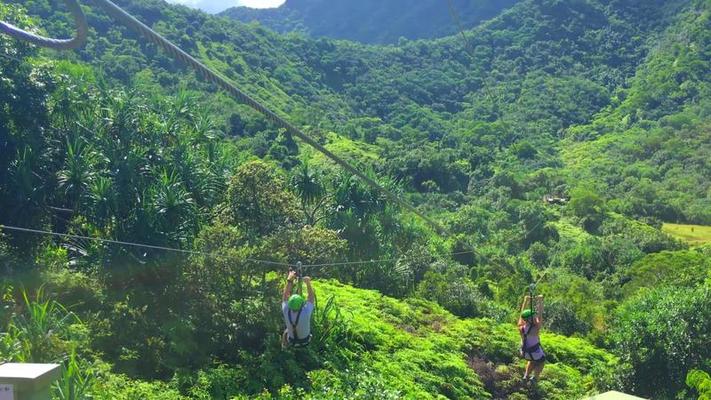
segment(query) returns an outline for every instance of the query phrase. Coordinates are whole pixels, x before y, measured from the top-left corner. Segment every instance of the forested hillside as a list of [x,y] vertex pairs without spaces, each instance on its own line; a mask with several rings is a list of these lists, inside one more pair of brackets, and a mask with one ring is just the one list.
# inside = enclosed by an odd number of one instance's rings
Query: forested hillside
[[[611,388],[655,399],[697,399],[708,388],[711,369],[711,249],[705,240],[687,242],[661,231],[664,223],[688,224],[695,238],[711,226],[711,7],[709,0],[524,0],[460,35],[381,46],[274,31],[155,0],[121,0],[121,6],[403,198],[446,228],[440,233],[321,155],[177,64],[157,48],[92,7],[85,8],[92,31],[88,44],[76,52],[43,51],[0,34],[0,226],[0,361],[62,362],[66,371],[53,393],[57,399],[294,398],[414,398],[575,399]],[[326,264],[309,270],[318,292],[313,343],[305,350],[282,350],[280,299],[287,263]],[[549,360],[537,387],[524,385],[515,323],[525,289],[533,282],[545,299],[544,347]],[[73,33],[71,19],[54,0],[18,0],[0,4],[0,19],[64,38]],[[185,252],[17,231],[13,227],[174,248]],[[379,15],[396,17],[386,6]]]
[[288,0],[278,8],[266,9],[256,9],[245,7],[233,7],[219,14],[244,22],[257,21],[268,28],[284,33],[296,31],[319,37],[354,40],[366,43],[395,43],[401,38],[412,39],[433,38],[457,34],[460,25],[470,28],[497,15],[504,10],[517,2],[517,0],[481,0],[477,1],[457,0],[392,0],[388,1],[366,0],[357,1],[339,0]]

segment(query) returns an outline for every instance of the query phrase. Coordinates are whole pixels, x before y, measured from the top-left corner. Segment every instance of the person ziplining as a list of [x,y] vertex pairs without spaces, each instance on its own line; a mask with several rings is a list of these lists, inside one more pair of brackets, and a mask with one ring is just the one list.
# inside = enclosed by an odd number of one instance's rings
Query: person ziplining
[[[312,286],[310,277],[300,277],[297,271],[290,270],[288,274],[287,279],[282,298],[282,311],[286,327],[282,337],[282,348],[287,348],[288,346],[299,347],[303,347],[309,344],[312,338],[311,329],[311,319],[315,306],[315,293]],[[301,280],[306,284],[308,298],[304,299],[300,292]],[[299,279],[297,293],[293,293],[294,282]]]
[[540,333],[543,321],[543,295],[533,297],[533,289],[530,289],[530,294],[525,296],[520,311],[520,316],[518,322],[518,329],[521,339],[520,356],[527,361],[523,378],[524,382],[536,383],[544,367],[545,361],[545,354],[541,345],[540,338]]

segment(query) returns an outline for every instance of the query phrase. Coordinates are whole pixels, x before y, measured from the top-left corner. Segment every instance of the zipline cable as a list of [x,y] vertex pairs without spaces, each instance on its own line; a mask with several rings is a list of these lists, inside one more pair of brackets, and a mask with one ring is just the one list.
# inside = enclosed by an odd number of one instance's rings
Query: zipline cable
[[[180,61],[190,67],[207,80],[219,86],[238,100],[264,115],[266,118],[292,135],[297,137],[370,186],[392,201],[418,216],[441,234],[447,234],[442,225],[427,216],[411,204],[375,181],[326,148],[301,130],[290,123],[244,92],[231,82],[220,74],[214,71],[110,1],[106,0],[93,0],[95,4],[102,8],[105,12],[131,29],[137,32],[154,44],[160,47],[175,59]],[[39,46],[62,50],[77,47],[86,41],[88,30],[86,19],[76,0],[64,0],[75,19],[77,26],[77,36],[73,39],[68,41],[48,38],[36,35],[9,24],[2,22],[2,31],[18,39],[29,41]]]
[[[327,267],[338,266],[342,266],[359,265],[377,263],[381,263],[396,262],[402,258],[391,258],[389,259],[367,260],[360,261],[344,262],[331,263],[311,264],[304,264],[303,267],[306,268]],[[476,254],[474,250],[470,250],[468,251],[463,251],[451,253],[443,254],[446,256],[453,256],[467,254]],[[415,259],[419,259],[416,256]]]
[[[85,240],[118,245],[158,250],[192,255],[215,256],[223,254],[223,252],[206,252],[168,247],[135,242],[131,242],[108,239],[82,235],[62,233],[44,230],[4,225],[0,224],[0,230],[14,231],[75,239]],[[299,262],[293,264],[260,259],[248,258],[243,258],[244,261],[276,266],[293,268],[301,274],[302,269],[320,267],[352,265],[360,265],[372,263],[377,263],[394,262],[400,259],[396,258],[377,260],[370,260],[336,263],[310,264],[303,264]],[[444,255],[450,256],[473,253],[473,251],[463,251],[462,252],[450,253]]]
[[71,39],[58,39],[41,36],[0,20],[0,31],[18,39],[29,42],[42,47],[46,47],[58,50],[67,50],[79,48],[84,45],[88,36],[88,25],[84,14],[79,4],[74,0],[64,0],[64,2],[75,19],[76,31],[75,37]]
[[449,12],[452,19],[455,23],[460,34],[461,34],[465,47],[465,52],[473,59],[471,60],[475,59],[471,46],[470,42],[465,33],[465,31],[456,10],[452,0],[447,0]]
[[[0,224],[0,230],[7,230],[46,235],[59,237],[93,241],[111,244],[157,250],[193,255],[202,255],[206,256],[215,255],[218,253],[211,253],[160,246],[148,244],[115,240],[81,235],[54,232],[50,231],[5,225]],[[259,259],[245,258],[246,261],[283,267],[296,266],[296,264],[291,264]]]
[[0,230],[8,230],[39,234],[55,236],[66,238],[95,241],[104,243],[115,244],[125,246],[138,247],[142,248],[159,250],[189,254],[202,254],[196,251],[173,248],[140,243],[130,242],[108,239],[86,236],[73,234],[61,233],[50,231],[28,228],[4,225],[0,225]]
[[[22,227],[12,226],[0,224],[0,230],[15,231],[59,237],[93,241],[118,245],[150,249],[194,255],[213,256],[222,254],[222,252],[206,252],[168,247],[135,242],[129,242],[82,235],[62,233],[44,230]],[[323,267],[333,267],[395,262],[402,258],[395,258],[372,260],[352,261],[332,263],[308,264],[303,264],[300,262],[293,264],[260,259],[249,258],[245,258],[244,261],[276,266],[304,269]],[[496,264],[492,259],[480,253],[472,247],[472,249],[463,251],[448,253],[443,255],[449,257],[467,254],[474,254],[485,259],[491,263]],[[524,238],[541,225],[544,221],[539,221],[536,225],[524,233]],[[536,283],[540,282],[544,278],[548,271],[546,270]]]

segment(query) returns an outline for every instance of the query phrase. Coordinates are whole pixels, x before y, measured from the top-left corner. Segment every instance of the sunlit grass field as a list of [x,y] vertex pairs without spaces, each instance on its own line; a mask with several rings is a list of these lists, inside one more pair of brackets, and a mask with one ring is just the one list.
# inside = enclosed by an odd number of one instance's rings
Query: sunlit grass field
[[663,231],[671,235],[679,238],[691,244],[698,245],[709,243],[711,243],[711,226],[695,225],[689,225],[665,223],[662,228]]

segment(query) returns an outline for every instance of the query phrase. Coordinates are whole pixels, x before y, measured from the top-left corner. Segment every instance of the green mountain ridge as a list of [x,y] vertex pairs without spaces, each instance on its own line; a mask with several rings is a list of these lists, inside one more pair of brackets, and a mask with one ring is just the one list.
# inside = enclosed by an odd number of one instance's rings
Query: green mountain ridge
[[257,21],[266,27],[282,33],[297,31],[306,33],[316,37],[326,37],[359,41],[365,43],[395,43],[401,38],[412,39],[431,38],[452,35],[458,32],[458,24],[469,28],[497,15],[503,10],[516,3],[516,0],[471,2],[459,0],[452,0],[451,3],[430,0],[422,1],[400,0],[383,2],[373,1],[358,1],[288,0],[276,9],[254,9],[246,7],[233,7],[219,14],[244,22]]

